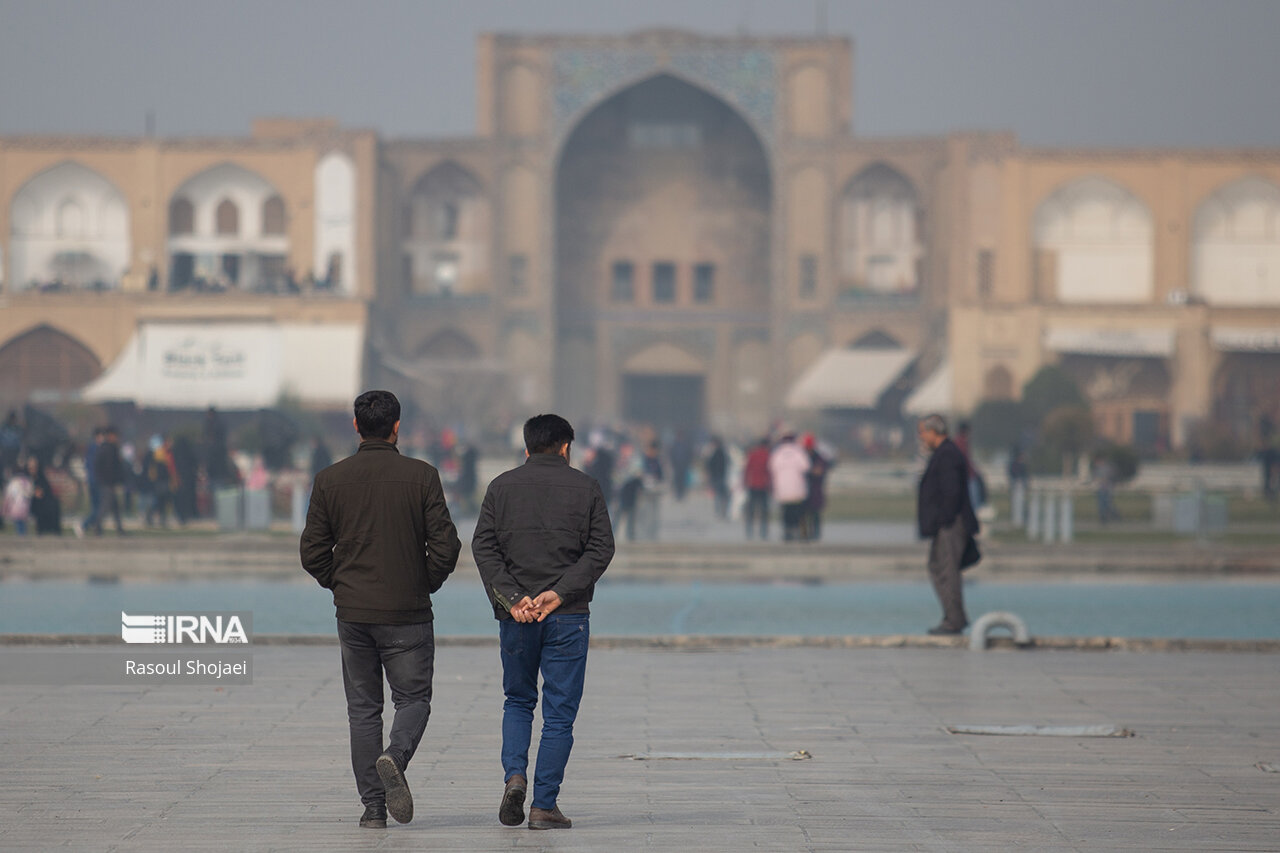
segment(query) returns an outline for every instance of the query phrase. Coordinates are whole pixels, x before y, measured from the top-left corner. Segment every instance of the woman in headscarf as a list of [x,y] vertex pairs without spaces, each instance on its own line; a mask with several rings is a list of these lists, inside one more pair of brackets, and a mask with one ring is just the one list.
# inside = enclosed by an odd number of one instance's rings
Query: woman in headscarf
[[35,531],[37,535],[49,534],[54,535],[62,535],[61,512],[61,505],[46,474],[45,467],[35,455],[27,459],[27,470],[33,485],[30,513],[35,525]]

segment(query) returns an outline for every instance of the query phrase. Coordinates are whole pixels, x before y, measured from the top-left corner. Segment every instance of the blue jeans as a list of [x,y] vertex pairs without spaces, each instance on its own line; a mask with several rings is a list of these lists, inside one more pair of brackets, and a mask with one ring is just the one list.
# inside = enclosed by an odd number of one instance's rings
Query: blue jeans
[[542,698],[543,724],[533,785],[532,807],[549,810],[555,807],[573,741],[573,728],[583,691],[589,636],[589,618],[587,614],[553,614],[542,622],[520,623],[510,620],[500,621],[500,641],[505,699],[502,729],[502,760],[505,781],[518,774],[526,778],[534,712],[538,699],[538,672],[543,675]]
[[337,625],[341,648],[343,679],[348,708],[352,766],[362,803],[367,806],[385,803],[385,789],[375,767],[376,760],[383,750],[383,671],[390,686],[395,710],[387,750],[399,761],[402,768],[407,767],[420,742],[429,718],[434,664],[434,640],[433,623],[395,624],[370,624],[339,621]]
[[90,502],[90,512],[83,520],[81,524],[82,529],[86,531],[97,523],[101,512],[101,494],[96,481],[90,479],[87,484],[87,488]]

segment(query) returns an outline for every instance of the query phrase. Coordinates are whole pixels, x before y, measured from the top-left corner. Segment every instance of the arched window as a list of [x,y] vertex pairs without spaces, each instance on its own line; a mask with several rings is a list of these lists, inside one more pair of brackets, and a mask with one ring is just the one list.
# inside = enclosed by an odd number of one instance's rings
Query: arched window
[[909,294],[918,290],[923,251],[920,201],[910,182],[898,171],[884,164],[876,164],[862,171],[849,183],[841,197],[839,215],[840,264],[842,283],[847,290],[892,294]]
[[264,200],[262,208],[262,233],[265,236],[285,234],[286,221],[284,200],[277,195]]
[[26,180],[14,195],[9,208],[8,261],[10,286],[23,289],[34,287],[73,288],[77,287],[114,288],[130,262],[129,207],[122,193],[102,175],[76,162],[63,162]]
[[470,172],[454,163],[446,162],[433,169],[419,180],[412,190],[409,211],[411,218],[409,233],[417,237],[435,241],[452,241],[460,237],[467,208],[475,203],[481,196],[482,190],[479,181]]
[[1193,226],[1193,259],[1192,286],[1195,293],[1209,303],[1224,305],[1280,304],[1280,187],[1271,181],[1257,177],[1248,177],[1233,182],[1219,189],[1196,210]]
[[1153,261],[1154,220],[1143,201],[1122,186],[1101,177],[1085,177],[1060,188],[1040,205],[1034,219],[1034,245],[1036,254],[1033,263],[1037,292],[1041,298],[1065,302],[1132,303],[1150,300],[1154,288]]
[[1012,374],[1004,365],[996,365],[987,372],[984,378],[984,384],[983,399],[988,400],[1010,400],[1014,398],[1014,384]]
[[172,200],[169,207],[169,235],[174,236],[189,235],[194,232],[194,207],[191,201],[184,197],[179,197]]
[[80,388],[97,377],[101,371],[101,364],[95,355],[81,342],[58,330],[46,325],[41,325],[14,338],[0,348],[0,394],[8,398],[22,399],[37,391],[65,393]]
[[237,236],[239,232],[239,209],[231,199],[224,199],[217,205],[215,216],[215,233],[220,236]]
[[488,276],[483,274],[488,224],[488,209],[480,182],[470,171],[450,160],[434,167],[414,184],[406,207],[407,220],[403,250],[409,261],[408,275],[412,292],[427,295],[475,293],[488,287]]
[[262,176],[233,162],[211,166],[188,177],[172,194],[170,204],[172,226],[168,249],[170,289],[192,288],[216,293],[232,285],[242,292],[296,292],[296,281],[291,284],[288,273],[288,213],[279,190]]

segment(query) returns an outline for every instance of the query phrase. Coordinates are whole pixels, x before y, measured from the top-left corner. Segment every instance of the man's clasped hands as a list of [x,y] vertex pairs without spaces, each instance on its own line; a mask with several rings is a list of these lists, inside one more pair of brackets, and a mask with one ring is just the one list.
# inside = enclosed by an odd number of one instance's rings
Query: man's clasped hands
[[539,594],[536,598],[524,597],[511,608],[510,613],[515,620],[522,623],[541,622],[561,605],[563,599],[551,589]]

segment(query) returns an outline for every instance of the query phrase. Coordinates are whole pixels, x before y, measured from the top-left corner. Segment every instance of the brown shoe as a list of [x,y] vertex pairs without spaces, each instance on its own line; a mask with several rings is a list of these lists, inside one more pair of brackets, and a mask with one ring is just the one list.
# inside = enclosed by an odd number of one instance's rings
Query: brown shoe
[[527,784],[525,777],[518,775],[513,775],[506,783],[499,811],[499,818],[501,823],[506,826],[519,826],[525,821],[525,815],[523,805],[526,796]]
[[564,815],[557,806],[550,810],[535,808],[530,808],[528,825],[531,830],[559,829],[566,829],[572,826],[571,820]]

